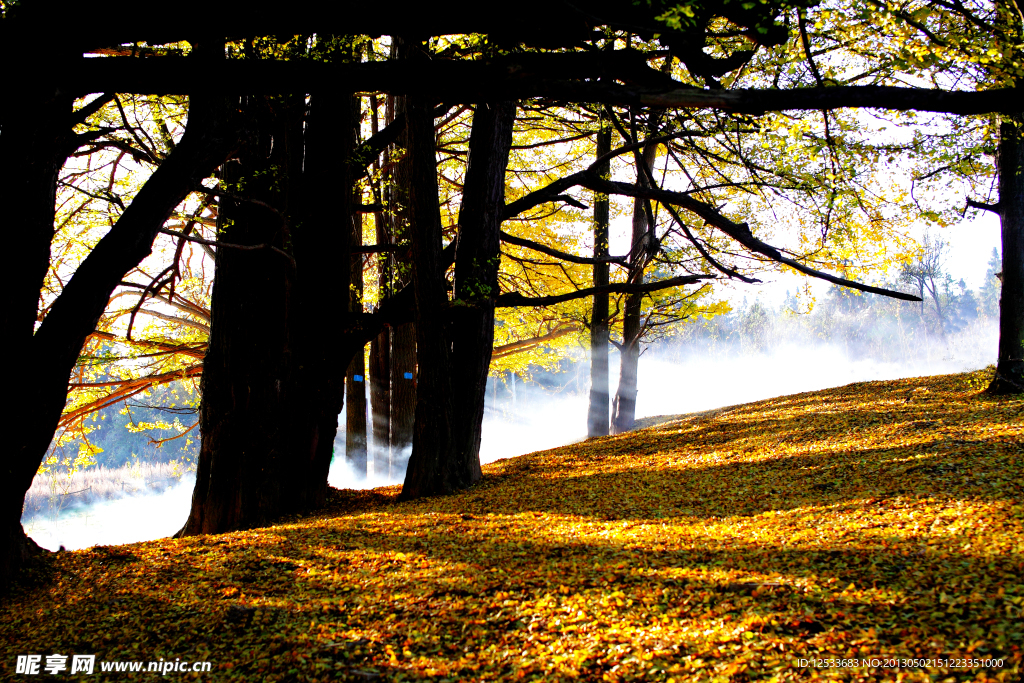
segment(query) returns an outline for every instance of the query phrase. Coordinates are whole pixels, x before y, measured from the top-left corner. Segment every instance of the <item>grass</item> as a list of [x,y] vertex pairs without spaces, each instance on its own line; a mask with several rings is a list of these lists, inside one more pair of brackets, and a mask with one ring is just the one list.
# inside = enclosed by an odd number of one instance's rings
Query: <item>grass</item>
[[[814,678],[865,681],[1020,680],[1024,639],[1023,400],[985,397],[985,372],[858,384],[673,418],[647,429],[485,465],[482,484],[459,495],[397,504],[397,488],[334,493],[330,509],[266,529],[55,554],[4,602],[2,671],[11,677],[17,654],[97,654],[97,660],[207,660],[214,668],[198,680],[513,680],[793,681]],[[882,658],[878,666],[835,668],[800,661]],[[95,674],[96,680],[123,680],[125,674]]]
[[139,462],[116,468],[108,468],[101,465],[77,471],[69,478],[62,472],[56,472],[55,477],[59,484],[51,488],[51,482],[46,474],[38,474],[34,477],[32,485],[26,495],[23,510],[23,521],[54,516],[55,511],[64,511],[102,501],[113,500],[131,495],[161,492],[179,483],[184,469],[179,465],[168,463]]

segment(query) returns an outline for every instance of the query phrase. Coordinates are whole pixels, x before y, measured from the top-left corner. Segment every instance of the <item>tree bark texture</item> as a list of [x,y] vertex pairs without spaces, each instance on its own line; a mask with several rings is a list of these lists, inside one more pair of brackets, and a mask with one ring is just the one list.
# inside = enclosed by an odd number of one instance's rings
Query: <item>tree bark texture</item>
[[[3,133],[0,137],[0,201],[5,208],[1,218],[6,246],[15,257],[6,260],[8,295],[3,311],[4,357],[18,360],[10,364],[11,379],[17,387],[32,387],[36,380],[30,376],[39,369],[24,361],[31,357],[41,289],[48,269],[54,226],[55,199],[58,174],[67,156],[67,140],[70,136],[71,99],[50,93],[50,97],[32,97],[33,107],[26,106],[22,96],[11,96],[2,106]],[[0,589],[30,557],[41,550],[25,535],[20,521],[25,497],[56,427],[51,415],[40,415],[35,405],[12,405],[16,423],[14,452],[5,450],[0,481]],[[70,367],[63,380],[64,387],[50,386],[53,397],[48,403],[62,409]]]
[[1000,125],[1000,140],[998,152],[999,211],[1001,222],[1002,254],[1003,271],[1000,304],[1000,331],[996,375],[987,391],[994,394],[1024,393],[1024,115],[1005,116]]
[[[367,432],[366,409],[367,405],[366,388],[365,353],[362,346],[351,360],[346,375],[345,385],[346,407],[346,459],[357,475],[364,479],[367,475]],[[353,253],[350,258],[349,312],[363,313],[363,263],[361,254]],[[357,214],[352,214],[352,245],[362,246],[362,217]],[[353,111],[353,120],[359,120],[359,111]],[[353,204],[358,201],[357,196],[352,197]]]
[[[638,367],[640,352],[640,344],[643,328],[641,313],[643,294],[628,294],[625,301],[623,323],[623,340],[620,349],[620,376],[613,407],[612,433],[617,434],[632,430],[635,420]],[[637,285],[643,281],[644,270],[649,260],[648,246],[653,243],[654,226],[649,223],[643,200],[638,198],[634,202],[632,225],[632,242],[629,281]],[[655,160],[656,146],[646,146],[638,160],[638,185],[647,186],[646,176],[639,166],[641,162],[651,169]]]
[[367,475],[367,440],[365,362],[364,354],[361,348],[351,360],[345,380],[346,414],[346,459],[357,475],[364,479]]
[[390,381],[390,330],[386,329],[370,342],[369,368],[372,444],[371,451],[376,475],[391,478],[390,437],[390,404],[391,400]]
[[[415,322],[409,322],[390,328],[388,338],[388,351],[389,403],[386,416],[389,436],[389,469],[394,476],[399,473],[412,445],[416,410],[416,389],[417,359]],[[397,138],[389,154],[395,159],[389,177],[390,181],[386,191],[388,214],[385,226],[390,228],[389,243],[408,246],[411,242],[411,204],[412,162],[407,127]],[[392,296],[412,281],[412,264],[407,257],[392,253],[387,256],[385,291]],[[387,118],[389,123],[406,115],[406,97],[389,97]],[[392,46],[392,59],[402,59],[401,51],[409,49],[399,37]]]
[[407,499],[453,491],[459,476],[451,467],[455,457],[451,348],[445,322],[449,309],[442,263],[442,238],[437,189],[435,134],[433,124],[433,101],[409,96],[406,103],[411,171],[410,197],[413,267],[412,278],[416,302],[416,347],[418,368],[416,409],[412,451],[401,496]]
[[[391,439],[391,329],[387,328],[371,340],[368,372],[370,400],[372,443],[371,451],[375,476],[392,478]],[[378,288],[382,302],[391,292],[393,265],[393,253],[378,254]],[[374,214],[376,244],[392,244],[392,237],[383,209],[378,209]],[[379,114],[376,94],[371,99],[371,119],[372,133],[375,137],[379,131]],[[384,192],[378,179],[372,183],[374,202],[383,205]],[[380,164],[376,158],[373,163],[374,179],[379,178]],[[390,125],[393,121],[389,120],[385,122]]]
[[351,179],[344,169],[339,179],[330,159],[342,158],[355,144],[350,97],[314,93],[303,139],[304,96],[246,97],[240,102],[252,125],[243,149],[223,170],[224,183],[245,200],[222,199],[218,220],[223,241],[239,244],[272,244],[278,249],[253,251],[218,249],[211,309],[211,336],[204,367],[201,414],[202,441],[191,513],[180,535],[222,532],[264,524],[284,514],[315,507],[323,502],[338,414],[342,400],[342,376],[360,342],[338,340],[349,319],[347,304],[352,230]]
[[[188,125],[180,143],[156,170],[116,222],[70,278],[33,335],[40,287],[48,265],[49,243],[52,238],[56,177],[64,158],[74,150],[70,101],[58,95],[33,114],[35,121],[19,120],[19,114],[5,107],[0,158],[5,173],[20,173],[21,178],[4,178],[5,220],[11,240],[25,240],[25,250],[11,267],[18,268],[17,299],[8,311],[12,344],[19,345],[19,366],[33,371],[32,381],[25,384],[27,395],[13,407],[13,419],[19,424],[14,443],[5,451],[0,514],[0,584],[5,584],[36,546],[26,538],[20,524],[24,496],[47,451],[65,404],[68,382],[86,338],[93,331],[112,294],[125,275],[149,254],[158,230],[197,184],[217,167],[237,145],[236,122],[222,97],[193,96]],[[219,51],[198,47],[194,59],[216,59]],[[58,126],[65,127],[57,140]],[[16,200],[6,193],[17,192]]]
[[456,450],[455,461],[451,465],[453,487],[462,488],[479,480],[482,476],[479,458],[482,423],[485,408],[486,382],[493,348],[495,300],[499,291],[498,272],[500,261],[500,227],[505,195],[505,179],[517,105],[512,101],[495,103],[480,103],[474,112],[459,222],[455,261],[455,303],[451,334],[453,359],[454,416]]
[[413,441],[416,412],[418,381],[417,336],[416,323],[411,322],[394,326],[391,331],[391,428],[390,432],[392,460],[400,466],[399,460],[405,457],[403,452],[411,447]]
[[[607,293],[593,295],[590,335],[591,355],[591,384],[588,414],[588,437],[604,436],[609,433],[610,420],[609,411],[610,392],[609,385],[609,328],[608,319],[609,297]],[[609,198],[607,194],[596,193],[594,201],[594,259],[600,259],[609,257]],[[596,157],[600,158],[611,150],[611,127],[602,119],[601,127],[596,136]],[[593,264],[594,287],[603,287],[609,284],[609,264],[605,262]],[[610,163],[603,163],[596,171],[603,178],[610,179]]]

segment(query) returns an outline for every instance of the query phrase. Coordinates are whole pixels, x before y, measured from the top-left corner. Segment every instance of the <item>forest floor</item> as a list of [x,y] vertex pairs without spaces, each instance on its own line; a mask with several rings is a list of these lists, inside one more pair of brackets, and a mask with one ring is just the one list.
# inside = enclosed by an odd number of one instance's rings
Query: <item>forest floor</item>
[[14,674],[17,655],[96,654],[94,680],[125,680],[126,673],[100,672],[103,661],[209,661],[211,673],[170,674],[176,679],[265,681],[516,680],[787,681],[814,678],[860,681],[1020,680],[1024,661],[1024,399],[993,399],[980,393],[988,372],[856,384],[669,419],[655,427],[492,463],[478,486],[458,495],[397,504],[397,488],[336,492],[327,511],[252,531],[51,554],[0,606],[0,679],[31,680]]

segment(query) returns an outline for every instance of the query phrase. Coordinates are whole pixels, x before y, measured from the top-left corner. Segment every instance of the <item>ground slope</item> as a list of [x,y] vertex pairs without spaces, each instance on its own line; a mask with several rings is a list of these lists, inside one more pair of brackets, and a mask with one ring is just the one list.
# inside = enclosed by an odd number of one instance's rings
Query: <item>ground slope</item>
[[[207,660],[214,668],[199,680],[629,680],[804,680],[813,676],[849,680],[1019,680],[1024,642],[1024,400],[984,397],[984,373],[868,383],[791,396],[681,418],[647,429],[486,465],[483,484],[461,495],[396,504],[396,489],[337,493],[329,512],[254,531],[56,554],[0,607],[0,673],[13,679],[18,654],[95,654],[98,660]],[[878,659],[875,665],[838,668],[823,660]],[[99,673],[89,680],[125,680],[125,673]]]

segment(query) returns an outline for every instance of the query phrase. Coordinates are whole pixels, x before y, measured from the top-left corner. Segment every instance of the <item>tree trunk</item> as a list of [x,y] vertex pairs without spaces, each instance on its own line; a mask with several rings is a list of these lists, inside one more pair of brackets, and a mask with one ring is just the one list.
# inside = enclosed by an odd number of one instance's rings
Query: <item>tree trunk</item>
[[[52,228],[56,175],[62,160],[73,148],[66,146],[59,150],[51,138],[59,118],[70,126],[70,102],[59,96],[34,115],[33,128],[19,130],[19,117],[6,108],[3,113],[4,136],[0,148],[0,161],[5,173],[21,174],[21,179],[4,178],[5,223],[16,221],[24,224],[8,231],[14,240],[21,231],[29,242],[20,258],[26,262],[13,265],[35,281],[20,283],[19,295],[8,313],[13,344],[20,344],[20,367],[33,372],[24,400],[15,405],[11,416],[19,426],[5,460],[0,525],[0,584],[6,584],[24,561],[38,547],[26,538],[20,525],[24,496],[48,449],[66,401],[68,381],[86,338],[94,329],[113,292],[125,275],[150,253],[157,231],[200,180],[210,174],[235,147],[237,134],[234,121],[222,98],[197,96],[192,99],[188,125],[181,141],[153,174],[108,233],[100,241],[66,284],[33,336],[41,279],[45,275],[43,239],[47,256]],[[224,51],[200,48],[193,59],[222,58]],[[19,154],[28,155],[17,164]],[[7,192],[18,193],[16,201]]]
[[[404,467],[413,443],[417,396],[417,335],[415,323],[411,322],[393,327],[390,332],[390,405],[389,409],[390,429],[390,469],[395,477]],[[398,136],[392,154],[397,160],[393,165],[387,194],[390,217],[391,241],[396,244],[409,245],[412,239],[412,162],[408,131]],[[390,275],[388,290],[392,295],[412,281],[412,263],[406,258],[391,253],[388,259]],[[389,98],[389,122],[406,113],[406,97]],[[392,48],[392,59],[402,59],[401,50],[409,50],[402,39],[395,39]]]
[[[375,476],[389,478],[393,477],[391,451],[391,329],[386,328],[370,342],[369,369],[372,446],[371,450]],[[389,253],[377,254],[378,264],[378,285],[381,302],[392,294],[393,255]],[[376,244],[387,244],[393,242],[382,208],[374,212]],[[377,98],[374,94],[371,98],[371,132],[375,136],[379,131]],[[375,180],[372,185],[374,202],[382,205],[384,195],[380,184]],[[374,178],[378,178],[380,170],[379,160],[373,162]]]
[[351,233],[345,229],[359,218],[352,210],[354,177],[363,171],[338,162],[353,149],[358,121],[356,99],[333,89],[311,96],[305,130],[303,183],[303,211],[306,229],[298,231],[295,241],[298,283],[301,297],[302,360],[300,364],[301,385],[312,413],[317,416],[317,425],[311,439],[314,446],[307,479],[304,483],[306,506],[315,507],[324,502],[328,488],[327,479],[333,454],[338,418],[344,399],[344,375],[352,357],[364,347],[364,340],[355,335],[349,311],[338,305],[347,295],[350,274],[344,265],[351,264]]
[[[70,134],[71,99],[64,96],[41,98],[12,95],[3,105],[3,133],[0,137],[0,201],[5,208],[1,218],[7,250],[18,257],[6,259],[8,297],[2,313],[5,358],[21,360],[10,364],[11,379],[16,387],[31,387],[36,383],[31,375],[39,370],[24,360],[31,357],[41,289],[49,266],[58,174],[67,156],[67,140]],[[0,526],[0,590],[29,557],[42,551],[24,532],[20,523],[25,496],[54,432],[53,409],[47,414],[40,414],[37,407],[18,403],[10,406],[18,425],[15,436],[15,454],[5,457],[0,480]],[[51,385],[53,397],[49,403],[61,411],[70,367],[63,377],[63,393]]]
[[456,460],[451,465],[452,479],[450,487],[461,488],[478,481],[482,475],[479,458],[487,379],[494,339],[494,301],[499,291],[500,239],[501,214],[505,203],[505,180],[516,109],[515,102],[478,103],[473,119],[459,222],[460,226],[455,259],[455,316],[451,327],[455,422]]
[[455,459],[451,351],[445,320],[449,312],[442,260],[441,224],[438,204],[435,143],[432,101],[410,96],[406,101],[411,173],[410,197],[413,268],[412,277],[416,303],[416,348],[418,369],[416,409],[412,451],[401,496],[406,499],[452,491],[459,475],[450,468]]
[[[365,350],[361,347],[351,360],[346,375],[345,395],[347,404],[346,411],[346,459],[353,468],[356,474],[362,478],[367,476],[366,372],[365,367]],[[363,263],[361,254],[353,253],[350,259],[349,312],[363,313]],[[362,246],[362,218],[358,213],[352,216],[352,245]],[[357,109],[353,114],[353,120],[360,120],[360,113]],[[353,201],[357,201],[357,197],[353,195]]]
[[369,362],[370,400],[372,423],[372,451],[375,475],[391,477],[390,436],[390,330],[386,330],[371,341]]
[[[285,255],[266,249],[252,251],[218,248],[211,306],[211,331],[202,380],[201,426],[202,438],[192,509],[182,535],[215,533],[252,526],[274,518],[281,510],[294,508],[295,477],[303,467],[289,469],[299,437],[294,423],[302,412],[295,404],[302,401],[293,353],[298,341],[295,276]],[[301,159],[301,116],[297,97],[244,97],[240,106],[252,123],[252,133],[237,158],[224,166],[222,180],[229,189],[240,188],[251,202],[221,198],[218,214],[218,233],[223,241],[243,245],[270,244],[282,250],[286,247],[290,201],[299,200],[297,160]]]
[[[617,434],[631,430],[634,426],[637,389],[637,379],[641,337],[644,332],[641,317],[642,294],[628,294],[624,308],[623,340],[620,350],[620,376],[613,408],[612,433]],[[634,203],[632,225],[632,240],[629,281],[635,284],[642,283],[645,268],[649,260],[648,247],[652,243],[654,226],[650,225],[644,207],[644,200],[636,199]],[[653,167],[657,147],[652,145],[645,148],[637,163],[638,183],[643,186],[648,185],[646,176],[639,167],[640,162],[646,165],[649,170]]]
[[347,372],[345,389],[346,403],[346,459],[360,477],[365,478],[367,474],[367,445],[365,359],[361,348],[352,359]]
[[337,416],[341,406],[341,379],[358,343],[339,341],[338,333],[348,320],[348,312],[331,309],[347,299],[351,229],[351,180],[344,169],[338,179],[336,159],[345,159],[354,142],[350,98],[314,93],[303,142],[303,96],[243,97],[242,108],[252,121],[251,134],[237,160],[224,166],[224,183],[253,202],[222,198],[218,219],[222,240],[238,244],[273,244],[279,251],[218,248],[211,311],[211,335],[203,373],[201,415],[202,441],[191,513],[180,535],[222,532],[264,524],[280,516],[317,506],[323,502]]
[[417,332],[415,323],[405,323],[392,328],[391,335],[391,439],[392,458],[398,468],[408,456],[407,450],[411,448],[413,442],[418,388]]
[[624,308],[623,331],[623,342],[620,348],[620,375],[616,395],[614,400],[611,430],[614,435],[632,430],[635,420],[638,366],[640,349],[641,319],[641,308],[642,294],[628,294]]
[[1018,115],[1005,116],[1000,125],[1000,139],[998,155],[999,209],[1001,225],[1003,271],[1000,304],[1000,332],[996,375],[988,389],[991,394],[1008,394],[1024,392],[1024,116]]
[[[609,294],[603,293],[594,295],[590,333],[591,357],[591,384],[588,415],[588,437],[603,436],[609,434],[609,327],[608,320]],[[609,197],[605,194],[596,194],[594,202],[594,258],[606,258],[609,254]],[[596,142],[596,154],[598,158],[609,152],[611,147],[611,127],[602,119]],[[609,285],[609,263],[594,263],[593,270],[594,287]],[[610,179],[610,163],[604,163],[596,170],[602,179]]]

